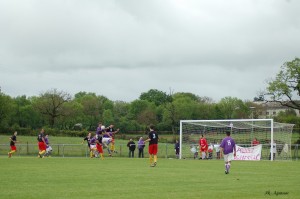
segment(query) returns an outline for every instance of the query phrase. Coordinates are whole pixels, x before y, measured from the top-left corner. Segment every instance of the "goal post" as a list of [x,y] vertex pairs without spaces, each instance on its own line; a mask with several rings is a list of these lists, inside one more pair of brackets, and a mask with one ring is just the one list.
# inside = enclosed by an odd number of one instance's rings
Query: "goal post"
[[231,131],[231,135],[235,140],[238,145],[245,147],[250,147],[253,139],[255,138],[263,145],[262,155],[263,159],[270,159],[272,162],[274,157],[283,159],[284,158],[289,159],[291,156],[291,137],[294,124],[278,123],[273,121],[273,119],[232,119],[228,120],[180,120],[180,151],[179,158],[191,158],[193,157],[191,149],[195,147],[199,147],[199,140],[201,135],[205,136],[209,145],[216,145],[221,143],[221,140],[226,136],[225,131]]

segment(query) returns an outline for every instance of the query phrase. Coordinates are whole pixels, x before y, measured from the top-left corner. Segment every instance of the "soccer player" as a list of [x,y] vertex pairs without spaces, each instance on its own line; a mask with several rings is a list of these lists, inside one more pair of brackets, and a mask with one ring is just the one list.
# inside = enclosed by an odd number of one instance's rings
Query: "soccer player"
[[46,144],[46,154],[45,152],[44,157],[49,157],[50,156],[52,151],[52,147],[50,145],[48,135],[49,134],[45,135],[44,139]]
[[96,146],[98,153],[99,153],[102,160],[104,159],[103,153],[102,142],[102,135],[96,135]]
[[16,152],[17,149],[15,144],[17,143],[17,136],[16,138],[17,134],[17,132],[16,130],[10,138],[10,147],[11,151],[9,152],[8,153],[8,157],[11,158],[12,154]]
[[38,139],[38,143],[39,151],[38,156],[39,158],[43,158],[43,156],[46,151],[46,145],[47,147],[45,140],[44,129],[41,129],[41,131],[38,136],[37,141]]
[[227,131],[226,134],[227,135],[222,141],[220,147],[220,151],[224,153],[225,169],[225,174],[229,174],[230,166],[231,166],[231,162],[234,158],[236,155],[236,148],[234,139],[230,136],[230,131]]
[[206,139],[202,133],[200,140],[199,141],[200,152],[202,156],[202,160],[206,159],[207,149],[208,151],[208,145]]
[[153,129],[155,128],[154,125],[151,124],[149,127],[150,131],[148,137],[148,139],[144,141],[147,142],[149,142],[149,146],[148,150],[149,154],[150,164],[151,167],[155,167],[157,163],[157,158],[158,146],[158,142],[159,138],[157,132]]
[[98,126],[96,130],[96,135],[101,135],[102,133],[102,127],[101,129],[102,125],[102,122],[101,124],[99,121]]
[[115,126],[111,124],[106,130],[106,132],[108,132],[111,138],[110,149],[110,151],[116,153],[115,148],[115,142],[114,137],[115,139],[115,134],[119,132],[119,129],[115,130],[114,127]]
[[87,136],[83,139],[82,143],[83,145],[84,141],[87,141],[88,148],[90,149],[90,142],[91,136],[91,132],[89,132]]
[[97,136],[96,135],[94,136],[90,139],[90,158],[93,158],[95,155],[95,151],[97,150],[96,145]]

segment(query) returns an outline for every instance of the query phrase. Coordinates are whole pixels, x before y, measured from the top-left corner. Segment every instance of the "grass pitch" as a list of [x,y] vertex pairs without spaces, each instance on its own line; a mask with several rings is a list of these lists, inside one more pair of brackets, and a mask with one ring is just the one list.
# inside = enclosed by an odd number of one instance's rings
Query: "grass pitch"
[[0,187],[0,198],[18,199],[27,198],[33,199],[34,198],[81,198],[119,198],[141,198],[145,199],[150,198],[174,199],[179,198],[229,198],[233,199],[250,198],[299,198],[300,192],[299,188],[300,162],[268,161],[251,162],[241,161],[233,161],[230,174],[224,175],[224,164],[222,160],[194,160],[158,159],[158,164],[155,168],[150,167],[147,158],[141,159],[136,158],[132,159],[126,158],[105,158],[105,160],[85,158],[51,158],[15,157],[9,158],[2,156],[0,158],[0,172],[1,176]]

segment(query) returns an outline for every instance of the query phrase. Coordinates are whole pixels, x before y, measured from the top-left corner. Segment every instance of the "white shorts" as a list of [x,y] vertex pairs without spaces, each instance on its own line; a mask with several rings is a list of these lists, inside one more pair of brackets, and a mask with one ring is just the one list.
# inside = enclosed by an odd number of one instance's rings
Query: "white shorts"
[[233,153],[229,153],[229,154],[224,155],[224,161],[226,162],[230,162],[230,161],[234,160],[234,156]]
[[96,149],[96,145],[90,145],[90,149],[93,149],[91,150]]
[[46,148],[46,152],[51,152],[52,151],[52,147],[50,146],[49,146]]
[[108,145],[109,145],[112,139],[113,138],[107,137],[103,137],[102,139],[102,143]]

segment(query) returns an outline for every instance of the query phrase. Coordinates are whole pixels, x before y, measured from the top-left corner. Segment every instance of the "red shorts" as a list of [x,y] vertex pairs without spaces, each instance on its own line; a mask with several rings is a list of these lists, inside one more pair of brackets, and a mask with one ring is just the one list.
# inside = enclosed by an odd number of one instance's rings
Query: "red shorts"
[[46,144],[43,142],[38,142],[38,146],[40,151],[46,150]]
[[148,151],[150,155],[156,155],[158,151],[158,145],[156,144],[153,144],[149,145]]
[[102,145],[101,145],[97,143],[96,146],[97,149],[99,153],[103,153],[103,150]]
[[15,145],[11,145],[13,146],[10,146],[11,150],[12,151],[16,151],[17,149]]
[[207,152],[208,149],[209,148],[205,146],[200,148],[200,152]]

